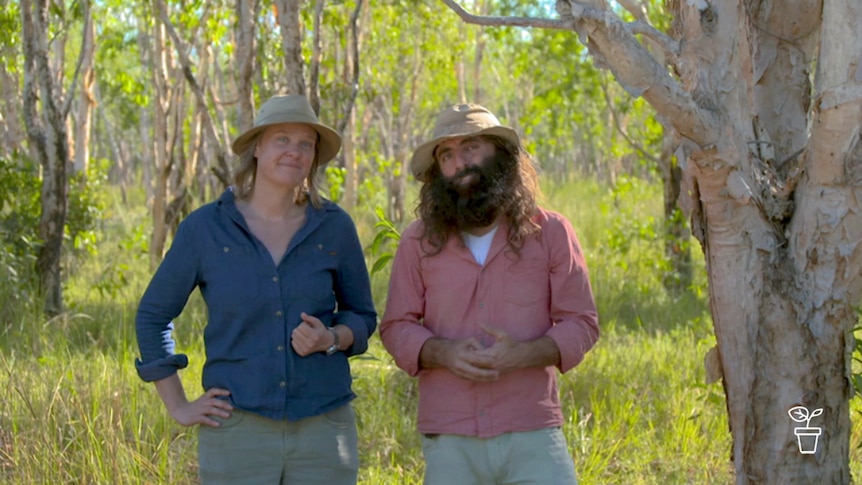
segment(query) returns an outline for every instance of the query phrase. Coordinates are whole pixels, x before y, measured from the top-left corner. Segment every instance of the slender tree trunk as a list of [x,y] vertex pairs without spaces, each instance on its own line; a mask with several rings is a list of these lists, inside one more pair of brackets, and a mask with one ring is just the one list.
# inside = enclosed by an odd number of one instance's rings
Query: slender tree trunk
[[[140,150],[136,157],[137,162],[141,164],[142,184],[145,190],[147,205],[151,210],[155,196],[154,169],[156,162],[156,155],[155,128],[152,122],[152,116],[159,98],[157,86],[154,81],[150,94],[153,100],[152,109],[144,109],[139,112],[138,135],[141,141]],[[141,12],[136,16],[138,33],[137,42],[141,65],[150,68],[151,79],[155,80],[154,67],[154,58],[151,43],[153,37],[147,24],[147,13]]]
[[95,41],[94,24],[89,0],[82,2],[84,13],[84,34],[82,43],[81,62],[81,84],[77,115],[75,121],[75,134],[74,171],[86,174],[90,153],[89,148],[92,117],[95,104],[95,98],[93,90],[95,81],[94,66]]
[[196,104],[196,109],[201,115],[204,131],[215,152],[216,164],[212,169],[215,174],[223,183],[225,187],[230,184],[230,169],[227,162],[228,157],[227,150],[219,139],[214,119],[209,111],[204,89],[192,69],[191,61],[188,56],[188,48],[185,41],[181,39],[169,19],[166,5],[161,3],[162,7],[160,11],[161,19],[170,37],[176,48],[182,71],[193,93]]
[[237,67],[237,85],[239,104],[238,114],[239,118],[238,132],[241,133],[253,127],[254,106],[252,78],[255,64],[255,26],[260,4],[259,0],[238,0],[236,4],[237,22],[235,35],[237,42],[235,50],[235,59]]
[[285,82],[283,89],[286,94],[307,94],[304,73],[304,62],[302,54],[302,38],[300,20],[300,0],[275,0],[275,5],[277,9],[277,22],[281,29],[283,54],[286,73]]
[[312,55],[310,60],[307,93],[310,103],[315,113],[320,114],[321,105],[320,94],[320,70],[323,52],[322,43],[322,26],[323,12],[326,4],[326,0],[315,0],[314,7],[312,42]]
[[347,210],[351,211],[355,208],[356,202],[356,188],[358,185],[358,165],[355,154],[355,114],[352,110],[348,115],[343,137],[343,143],[342,152],[345,170],[344,183],[345,192],[340,204]]
[[49,63],[48,38],[48,4],[43,0],[25,0],[20,3],[25,59],[24,116],[29,140],[42,168],[41,211],[39,226],[39,236],[42,242],[38,254],[36,266],[42,290],[46,297],[44,309],[48,315],[55,315],[63,311],[62,283],[60,262],[67,207],[67,165],[69,161],[68,140],[60,90],[55,84],[56,78]]
[[156,3],[153,32],[149,47],[151,62],[151,72],[154,90],[152,128],[153,151],[152,168],[153,197],[151,208],[153,227],[150,244],[150,268],[155,269],[161,261],[164,252],[167,234],[166,213],[168,180],[171,170],[171,162],[168,120],[170,113],[171,90],[168,84],[168,71],[169,65],[165,34],[165,27],[161,19],[161,10],[166,8],[162,0]]

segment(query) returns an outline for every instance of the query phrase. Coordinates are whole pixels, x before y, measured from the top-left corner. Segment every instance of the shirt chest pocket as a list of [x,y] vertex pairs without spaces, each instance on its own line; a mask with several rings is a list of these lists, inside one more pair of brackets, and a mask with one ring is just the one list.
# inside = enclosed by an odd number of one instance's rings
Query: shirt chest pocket
[[286,266],[284,277],[288,279],[292,294],[302,300],[319,302],[326,306],[330,303],[334,304],[334,292],[337,279],[337,261],[338,254],[337,249],[321,244],[312,244],[298,249]]
[[505,303],[520,306],[528,306],[548,301],[550,293],[550,276],[546,262],[539,259],[533,259],[519,261],[511,267],[504,280],[503,294]]

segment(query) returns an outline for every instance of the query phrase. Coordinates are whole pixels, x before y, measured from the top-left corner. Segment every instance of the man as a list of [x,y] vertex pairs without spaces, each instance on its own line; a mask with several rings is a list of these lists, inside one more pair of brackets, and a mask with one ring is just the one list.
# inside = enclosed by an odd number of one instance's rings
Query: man
[[501,125],[493,114],[479,105],[454,106],[439,114],[432,139],[415,150],[409,169],[422,184],[417,212],[419,218],[404,230],[393,264],[386,310],[379,329],[383,344],[401,369],[419,378],[418,426],[426,462],[425,484],[577,484],[573,463],[561,427],[563,423],[555,369],[565,372],[577,365],[599,337],[597,315],[584,258],[571,224],[559,214],[537,207],[538,184],[536,171],[515,130]]

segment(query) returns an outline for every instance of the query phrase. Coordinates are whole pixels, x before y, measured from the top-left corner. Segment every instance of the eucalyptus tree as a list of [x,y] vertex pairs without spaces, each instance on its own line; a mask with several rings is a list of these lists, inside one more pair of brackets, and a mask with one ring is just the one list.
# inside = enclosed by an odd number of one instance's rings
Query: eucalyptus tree
[[153,144],[145,150],[145,178],[144,183],[147,189],[153,224],[149,247],[151,268],[155,268],[161,260],[165,247],[168,229],[166,222],[167,202],[169,188],[168,181],[174,168],[176,144],[181,138],[181,104],[184,86],[180,73],[180,68],[168,43],[168,36],[160,11],[165,8],[164,2],[157,2],[153,5],[142,5],[138,13],[139,29],[137,33],[141,63],[148,67],[150,79],[150,112],[141,118],[141,140],[150,140]]
[[90,136],[92,129],[92,121],[95,104],[94,84],[95,82],[94,63],[96,46],[94,20],[91,11],[90,1],[84,1],[80,3],[82,10],[82,38],[80,48],[80,61],[77,67],[80,77],[80,93],[76,100],[77,104],[74,120],[73,166],[75,171],[85,176],[88,168],[90,155]]
[[[65,50],[71,26],[76,20],[76,12],[67,12],[64,4],[50,4],[43,0],[25,0],[19,3],[24,57],[23,115],[31,157],[42,167],[41,209],[38,232],[41,241],[36,266],[41,288],[45,295],[44,311],[51,316],[63,311],[61,259],[68,200],[68,182],[67,167],[72,160],[67,123],[80,70],[76,68],[71,76],[66,75]],[[82,11],[85,25],[91,21],[90,2],[83,0]],[[81,50],[77,63],[79,68],[85,60],[86,52]]]
[[[710,374],[723,379],[733,443],[732,455],[738,484],[849,483],[849,441],[850,355],[862,285],[862,208],[860,202],[862,175],[862,4],[856,0],[815,0],[673,1],[668,5],[675,19],[667,35],[643,21],[624,22],[602,1],[557,0],[556,16],[539,18],[478,18],[467,13],[453,0],[442,1],[468,21],[488,25],[519,25],[572,31],[628,92],[649,102],[677,133],[684,185],[680,201],[691,219],[693,233],[701,241],[707,262],[712,317],[718,345],[706,358]],[[803,454],[787,412],[800,406],[810,409],[821,434],[818,446]],[[665,56],[654,56],[644,47],[644,37],[662,46]]]

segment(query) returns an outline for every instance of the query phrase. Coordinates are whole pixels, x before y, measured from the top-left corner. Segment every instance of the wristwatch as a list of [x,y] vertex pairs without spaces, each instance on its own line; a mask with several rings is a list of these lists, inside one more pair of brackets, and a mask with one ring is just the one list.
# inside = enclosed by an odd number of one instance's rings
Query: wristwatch
[[325,350],[325,355],[330,356],[338,351],[339,339],[339,335],[337,331],[333,327],[329,327],[328,330],[333,335],[334,339],[333,343],[330,347]]

